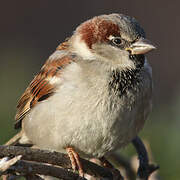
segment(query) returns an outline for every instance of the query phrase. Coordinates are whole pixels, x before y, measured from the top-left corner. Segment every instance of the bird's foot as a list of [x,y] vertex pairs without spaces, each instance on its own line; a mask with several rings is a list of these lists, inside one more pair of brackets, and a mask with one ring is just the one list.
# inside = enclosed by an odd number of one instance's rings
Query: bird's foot
[[66,150],[71,162],[72,168],[74,171],[78,170],[80,176],[83,177],[84,177],[84,174],[81,162],[80,161],[79,155],[75,152],[73,148],[69,147],[67,148],[66,149]]

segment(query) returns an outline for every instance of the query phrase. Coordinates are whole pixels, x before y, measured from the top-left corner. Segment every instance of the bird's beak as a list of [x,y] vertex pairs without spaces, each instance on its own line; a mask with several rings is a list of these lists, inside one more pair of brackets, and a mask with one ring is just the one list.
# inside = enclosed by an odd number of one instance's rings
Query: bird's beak
[[126,50],[131,52],[131,54],[144,54],[154,49],[156,49],[156,47],[148,40],[144,38],[140,38],[140,39],[131,45],[130,47],[126,48]]

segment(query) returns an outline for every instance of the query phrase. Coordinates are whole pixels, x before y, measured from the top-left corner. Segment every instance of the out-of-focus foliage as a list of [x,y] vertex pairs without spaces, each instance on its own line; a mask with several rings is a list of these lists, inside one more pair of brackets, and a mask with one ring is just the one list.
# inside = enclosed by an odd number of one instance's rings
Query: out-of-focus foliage
[[[179,131],[180,127],[180,83],[179,79],[180,75],[179,46],[180,39],[179,32],[180,23],[179,22],[179,1],[166,1],[162,0],[156,1],[145,1],[141,0],[137,1],[118,1],[98,0],[86,1],[82,0],[76,1],[63,1],[55,0],[51,2],[47,0],[33,1],[11,1],[10,5],[8,1],[1,2],[0,11],[0,143],[2,144],[17,132],[13,129],[13,124],[16,104],[18,99],[24,91],[26,87],[43,63],[54,50],[59,43],[69,36],[78,24],[90,17],[105,13],[120,12],[137,18],[145,29],[148,38],[156,44],[158,49],[148,55],[149,61],[153,68],[154,84],[154,106],[153,111],[144,128],[140,135],[149,141],[155,160],[160,166],[160,175],[165,180],[180,180],[180,174],[179,170],[180,164],[179,151],[180,153],[180,145],[179,141],[180,135]],[[132,146],[120,151],[131,157],[134,152]]]

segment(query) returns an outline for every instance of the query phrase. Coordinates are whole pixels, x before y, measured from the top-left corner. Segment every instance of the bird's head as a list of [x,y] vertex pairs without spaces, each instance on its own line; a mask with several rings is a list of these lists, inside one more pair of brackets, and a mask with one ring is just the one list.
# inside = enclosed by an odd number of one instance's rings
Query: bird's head
[[135,19],[121,14],[112,14],[108,15],[103,15],[95,17],[81,24],[76,30],[72,38],[72,46],[75,52],[79,55],[84,59],[93,60],[102,60],[110,63],[113,65],[118,66],[124,68],[134,68],[141,62],[137,62],[144,56],[144,54],[156,48],[151,44],[152,43],[145,38],[145,33],[143,29]]

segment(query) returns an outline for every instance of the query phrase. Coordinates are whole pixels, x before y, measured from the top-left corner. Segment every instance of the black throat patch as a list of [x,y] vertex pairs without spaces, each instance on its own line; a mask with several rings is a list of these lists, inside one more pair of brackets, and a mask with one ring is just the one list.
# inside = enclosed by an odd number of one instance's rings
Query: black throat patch
[[121,97],[122,95],[126,95],[129,90],[133,89],[134,91],[138,90],[138,85],[141,81],[140,72],[142,67],[143,67],[145,59],[144,55],[130,55],[130,57],[129,58],[135,63],[136,67],[136,69],[131,70],[127,70],[121,71],[118,69],[113,70],[111,73],[110,77],[109,86],[110,92],[112,92],[116,94]]

